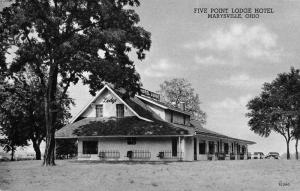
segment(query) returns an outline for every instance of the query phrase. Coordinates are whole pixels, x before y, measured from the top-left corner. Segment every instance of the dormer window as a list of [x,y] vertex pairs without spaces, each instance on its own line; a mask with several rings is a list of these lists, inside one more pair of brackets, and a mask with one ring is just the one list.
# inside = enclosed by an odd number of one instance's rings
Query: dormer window
[[103,104],[99,104],[97,105],[96,106],[96,117],[103,117]]
[[124,104],[116,104],[116,114],[117,118],[123,118],[124,116]]

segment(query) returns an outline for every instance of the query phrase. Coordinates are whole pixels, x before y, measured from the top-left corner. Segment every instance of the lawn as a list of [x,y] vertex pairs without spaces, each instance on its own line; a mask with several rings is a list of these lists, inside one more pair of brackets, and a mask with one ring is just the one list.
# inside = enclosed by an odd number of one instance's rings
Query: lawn
[[53,167],[41,167],[41,161],[30,161],[0,162],[0,190],[22,191],[31,190],[56,190],[67,191],[71,190],[78,191],[85,190],[89,191],[98,190],[116,190],[120,191],[147,190],[176,190],[180,191],[189,190],[229,190],[250,190],[254,191],[259,190],[300,190],[300,161],[274,160],[250,160],[248,161],[209,161],[187,162],[159,163],[127,163],[123,162],[119,163],[88,162],[70,161],[57,161],[57,166]]

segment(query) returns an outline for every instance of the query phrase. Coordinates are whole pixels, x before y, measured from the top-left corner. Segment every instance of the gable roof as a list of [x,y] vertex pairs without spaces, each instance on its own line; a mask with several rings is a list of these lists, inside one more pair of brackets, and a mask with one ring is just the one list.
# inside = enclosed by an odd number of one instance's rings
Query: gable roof
[[[147,118],[143,117],[140,115],[132,108],[121,98],[119,93],[117,93],[107,85],[105,85],[97,94],[78,114],[73,118],[71,119],[70,123],[74,123],[89,107],[104,91],[106,88],[109,91],[127,107],[135,116],[143,120],[148,121],[150,122],[151,120]],[[128,100],[127,102],[129,102]]]
[[209,135],[217,137],[226,139],[230,139],[236,141],[244,142],[248,144],[255,144],[255,142],[241,139],[237,139],[237,138],[230,137],[226,135],[212,131],[208,129],[204,128],[200,122],[196,120],[191,120],[190,122],[195,129],[195,133],[201,135]]
[[145,101],[153,104],[159,107],[167,110],[171,110],[174,111],[188,115],[190,115],[192,114],[186,111],[183,111],[183,110],[179,108],[165,103],[157,100],[151,99],[147,97],[145,97],[141,95],[137,95],[135,96]]

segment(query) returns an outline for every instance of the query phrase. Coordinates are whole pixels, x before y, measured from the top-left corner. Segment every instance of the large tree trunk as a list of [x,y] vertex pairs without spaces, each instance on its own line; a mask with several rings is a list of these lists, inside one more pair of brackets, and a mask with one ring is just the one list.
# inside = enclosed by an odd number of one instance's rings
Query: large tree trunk
[[287,160],[290,160],[290,156],[289,145],[290,140],[288,140],[286,141],[287,147]]
[[14,161],[14,151],[15,151],[14,147],[10,147],[12,148],[11,153],[11,161]]
[[58,69],[57,65],[53,64],[50,68],[49,72],[48,85],[46,94],[45,99],[45,111],[46,131],[46,144],[43,165],[48,166],[54,166],[55,164],[55,128],[57,109],[56,99],[57,81],[57,77]]
[[41,155],[40,146],[40,142],[35,140],[32,140],[33,144],[33,147],[36,154],[36,160],[41,160]]
[[296,139],[295,148],[296,156],[296,160],[298,160],[298,140],[300,139]]

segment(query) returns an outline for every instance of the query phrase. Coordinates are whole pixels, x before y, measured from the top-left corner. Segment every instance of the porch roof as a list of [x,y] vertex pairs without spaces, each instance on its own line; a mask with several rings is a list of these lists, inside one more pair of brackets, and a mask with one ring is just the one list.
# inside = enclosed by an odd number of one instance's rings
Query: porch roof
[[181,126],[158,120],[154,120],[151,122],[139,119],[138,117],[127,117],[121,118],[112,117],[108,118],[85,118],[74,123],[67,125],[61,129],[56,132],[56,138],[73,138],[85,136],[140,136],[145,135],[150,136],[181,135],[188,135],[189,131],[181,127]]
[[256,143],[252,141],[246,140],[230,137],[226,135],[209,130],[203,127],[200,122],[195,120],[191,120],[191,123],[193,127],[194,125],[196,135],[212,136],[213,137],[224,139],[230,140],[238,142],[242,142],[248,144],[256,144]]

